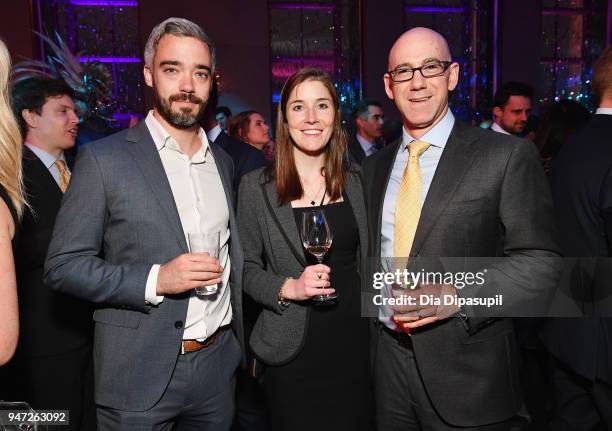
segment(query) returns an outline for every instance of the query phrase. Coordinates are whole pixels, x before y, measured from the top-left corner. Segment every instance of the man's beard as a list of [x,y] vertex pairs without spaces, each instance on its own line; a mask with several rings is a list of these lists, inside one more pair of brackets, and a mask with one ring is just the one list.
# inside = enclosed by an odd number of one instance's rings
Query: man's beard
[[[168,99],[163,99],[159,93],[155,90],[155,106],[160,115],[167,121],[174,126],[181,129],[186,129],[200,123],[204,116],[207,101],[200,98],[194,94],[182,92],[178,94],[171,95]],[[172,103],[176,101],[188,101],[194,104],[194,108],[182,107],[178,112],[172,111]]]

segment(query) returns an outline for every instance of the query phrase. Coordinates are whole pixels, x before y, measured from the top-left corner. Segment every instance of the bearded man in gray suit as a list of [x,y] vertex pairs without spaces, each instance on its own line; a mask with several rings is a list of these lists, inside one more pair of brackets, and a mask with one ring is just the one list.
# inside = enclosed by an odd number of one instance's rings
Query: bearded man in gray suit
[[[243,332],[241,320],[241,291],[242,255],[234,218],[231,158],[209,141],[198,124],[210,92],[215,65],[215,49],[210,39],[198,25],[184,19],[170,18],[154,28],[146,45],[144,75],[146,84],[155,91],[155,107],[138,126],[83,147],[58,216],[47,259],[45,281],[54,289],[98,303],[94,316],[95,399],[98,406],[98,425],[103,430],[138,430],[179,429],[226,430],[231,426],[234,408],[235,371],[242,359]],[[219,258],[204,253],[189,253],[186,236],[190,233],[220,233]],[[217,293],[209,296],[196,295],[194,287],[217,285]]]
[[520,427],[525,415],[517,373],[517,356],[512,321],[503,317],[506,309],[486,312],[485,307],[459,307],[456,302],[438,304],[420,300],[421,295],[442,300],[448,298],[480,299],[502,294],[504,307],[519,309],[524,302],[535,302],[555,285],[557,273],[554,259],[558,254],[554,236],[551,196],[535,147],[527,141],[464,125],[455,119],[448,105],[449,92],[456,88],[459,77],[459,64],[452,61],[446,39],[430,29],[414,27],[396,41],[389,54],[389,70],[384,77],[386,93],[396,103],[403,120],[403,138],[364,160],[363,171],[369,213],[371,254],[377,259],[391,257],[408,258],[409,269],[413,261],[440,261],[450,257],[474,264],[470,258],[504,257],[489,269],[482,289],[459,289],[453,284],[431,282],[405,294],[416,301],[402,305],[383,306],[378,309],[375,366],[378,430],[508,430]]

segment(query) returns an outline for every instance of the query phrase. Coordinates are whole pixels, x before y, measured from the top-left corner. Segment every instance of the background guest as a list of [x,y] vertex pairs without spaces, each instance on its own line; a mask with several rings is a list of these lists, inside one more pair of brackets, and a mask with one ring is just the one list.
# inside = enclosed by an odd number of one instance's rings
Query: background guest
[[18,307],[16,281],[14,262],[14,250],[17,242],[18,232],[18,220],[24,212],[25,200],[22,183],[21,162],[21,155],[22,149],[21,136],[10,106],[9,79],[11,68],[11,63],[8,50],[4,42],[0,39],[0,317],[0,365],[7,363],[15,352],[19,333]]
[[234,190],[237,191],[240,180],[243,175],[255,169],[265,165],[266,161],[262,152],[251,146],[247,145],[226,133],[226,131],[219,122],[218,115],[213,114],[219,110],[215,108],[218,101],[218,85],[215,77],[213,81],[210,95],[202,121],[202,126],[206,131],[208,140],[218,145],[230,155],[234,164]]
[[[264,389],[270,410],[271,429],[275,431],[324,430],[371,430],[373,401],[369,375],[368,320],[361,318],[360,299],[360,262],[364,265],[367,254],[367,230],[362,188],[358,172],[350,170],[345,158],[346,136],[342,127],[339,98],[330,77],[318,69],[307,68],[299,71],[288,79],[281,93],[277,117],[277,153],[274,164],[246,175],[241,183],[238,202],[238,221],[245,252],[244,281],[245,292],[263,306],[251,336],[251,345],[258,359],[265,363]],[[325,258],[325,264],[317,264],[313,256],[305,256],[300,238],[302,214],[313,208],[324,209],[333,237],[333,245]],[[340,296],[337,302],[314,306],[313,296],[335,293]]]
[[384,115],[382,110],[382,106],[379,102],[371,100],[363,100],[358,103],[353,110],[352,117],[354,122],[355,132],[351,134],[348,144],[349,153],[353,161],[358,164],[361,164],[364,158],[374,154],[380,147],[385,146],[380,141],[383,135]]
[[495,94],[493,102],[493,108],[494,122],[491,127],[491,130],[502,133],[521,136],[524,131],[532,108],[533,90],[529,85],[519,82],[511,82],[504,83]]
[[[607,48],[595,64],[593,70],[593,91],[599,107],[588,125],[578,132],[562,147],[553,165],[551,173],[551,183],[558,224],[561,232],[560,241],[565,257],[589,257],[578,261],[582,264],[572,272],[571,290],[578,293],[577,306],[579,310],[597,310],[597,300],[603,300],[610,297],[610,258],[612,254],[612,147],[609,140],[612,135],[612,48]],[[612,318],[592,316],[586,315],[581,319],[558,318],[549,320],[542,330],[541,338],[555,359],[553,370],[554,391],[556,406],[551,426],[552,430],[612,430]],[[603,313],[609,316],[609,309]]]
[[[22,220],[20,241],[16,250],[16,261],[20,311],[21,337],[15,361],[19,376],[19,383],[16,398],[25,400],[35,409],[70,409],[70,425],[61,429],[81,430],[83,417],[93,421],[95,414],[93,399],[93,371],[91,367],[93,328],[93,308],[90,303],[66,294],[53,291],[43,283],[43,266],[61,201],[70,179],[72,163],[66,152],[75,146],[79,122],[72,89],[63,81],[44,77],[36,77],[19,81],[13,88],[13,110],[24,138],[23,161],[24,183],[30,206]],[[83,429],[92,428],[88,421]]]
[[578,102],[573,100],[563,100],[552,103],[545,108],[541,116],[539,125],[534,141],[540,152],[545,170],[549,173],[553,161],[566,141],[579,129],[585,125],[590,120],[590,114],[588,110]]
[[[218,106],[215,110],[215,117],[220,127],[226,132],[227,132],[229,124],[231,120],[232,116],[232,112],[228,107],[224,106]],[[216,78],[215,81],[216,83]]]
[[269,133],[270,129],[262,115],[255,111],[250,110],[241,112],[233,117],[229,127],[229,134],[233,137],[242,141],[252,146],[261,151],[271,140]]

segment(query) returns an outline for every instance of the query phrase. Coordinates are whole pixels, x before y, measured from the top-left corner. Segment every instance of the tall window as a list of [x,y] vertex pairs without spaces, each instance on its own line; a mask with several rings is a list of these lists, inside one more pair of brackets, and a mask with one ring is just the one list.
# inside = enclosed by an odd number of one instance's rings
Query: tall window
[[271,53],[271,80],[273,113],[275,113],[283,85],[287,78],[302,67],[309,66],[319,67],[330,74],[339,93],[343,107],[348,110],[360,97],[361,88],[360,75],[360,38],[358,1],[352,0],[317,1],[301,0],[292,2],[269,0]]
[[[121,120],[129,119],[130,115],[143,113],[142,65],[138,27],[138,0],[35,0],[35,10],[39,18],[39,31],[52,36],[56,32],[66,41],[72,52],[80,55],[80,61],[97,61],[108,67],[113,79],[113,93],[115,104],[115,118]],[[46,56],[43,48],[42,57]]]
[[489,0],[404,0],[405,29],[422,26],[434,29],[447,38],[451,52],[452,59],[460,64],[460,76],[458,86],[452,94],[450,104],[454,113],[463,120],[477,122],[489,118],[493,87],[495,38],[494,34],[493,5],[497,2]]
[[539,100],[544,103],[562,99],[571,99],[579,101],[593,109],[590,87],[593,63],[606,45],[606,29],[609,11],[606,0],[542,0],[542,28],[540,74],[538,93]]

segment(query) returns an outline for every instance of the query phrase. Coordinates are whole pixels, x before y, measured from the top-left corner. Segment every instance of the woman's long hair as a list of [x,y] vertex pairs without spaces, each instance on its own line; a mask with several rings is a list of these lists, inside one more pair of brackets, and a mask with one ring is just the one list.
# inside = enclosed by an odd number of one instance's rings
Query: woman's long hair
[[251,144],[248,140],[248,136],[250,128],[250,116],[258,112],[253,110],[247,110],[249,111],[244,111],[237,114],[231,118],[228,127],[228,134],[233,137],[246,143]]
[[4,42],[0,39],[0,183],[6,190],[20,218],[23,213],[25,204],[25,198],[23,188],[22,163],[22,139],[18,125],[11,109],[10,100],[9,80],[11,71],[11,64],[9,52]]
[[340,199],[345,183],[345,176],[348,165],[344,156],[347,148],[347,138],[341,122],[341,108],[338,94],[329,75],[318,68],[303,68],[291,76],[283,86],[277,112],[276,137],[276,154],[274,162],[266,169],[266,177],[268,181],[275,180],[279,204],[283,205],[302,197],[304,193],[296,167],[293,153],[295,144],[292,139],[289,132],[286,115],[287,104],[290,96],[296,86],[306,81],[320,81],[331,95],[334,111],[334,121],[332,133],[330,139],[325,148],[325,162],[323,170],[327,192],[332,201]]

